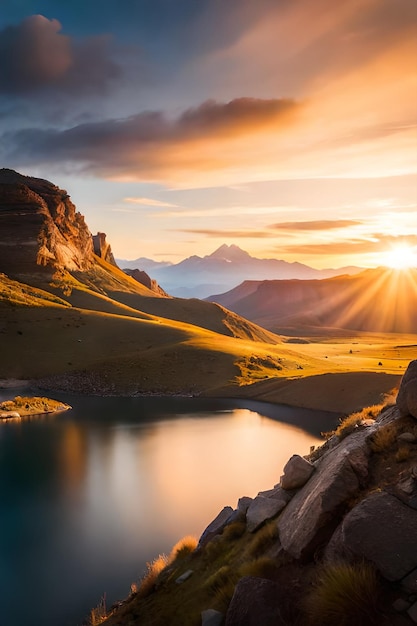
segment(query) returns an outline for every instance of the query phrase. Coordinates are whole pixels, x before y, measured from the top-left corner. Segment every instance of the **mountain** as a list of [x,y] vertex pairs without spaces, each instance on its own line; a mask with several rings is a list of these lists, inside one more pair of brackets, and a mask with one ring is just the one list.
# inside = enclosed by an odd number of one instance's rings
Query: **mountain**
[[[2,358],[0,362],[0,378],[42,379],[44,385],[96,393],[188,392],[193,393],[237,381],[243,372],[238,362],[244,363],[253,353],[265,355],[262,371],[277,371],[278,359],[273,353],[282,340],[278,337],[216,304],[195,300],[182,300],[168,296],[150,277],[143,273],[130,277],[115,265],[109,244],[104,233],[92,235],[81,213],[77,211],[67,192],[48,181],[23,175],[8,169],[1,169],[0,175],[0,331],[2,342]],[[255,375],[244,368],[250,379]],[[290,367],[297,367],[294,359]]]
[[148,258],[144,257],[140,257],[134,260],[116,259],[116,263],[120,268],[133,270],[138,269],[151,273],[156,270],[170,266],[172,263],[165,261],[158,262]]
[[315,333],[325,328],[342,329],[351,329],[359,331],[415,333],[417,328],[417,269],[411,269],[405,272],[383,268],[364,271],[353,276],[339,276],[331,279],[307,280],[245,281],[237,287],[223,294],[211,296],[208,301],[216,302],[274,332],[285,334]]
[[[252,256],[237,246],[224,244],[208,256],[200,257],[195,255],[187,258],[177,264],[148,266],[149,260],[141,266],[137,265],[137,269],[143,269],[151,274],[168,293],[177,296],[206,298],[212,294],[227,291],[245,280],[287,279],[294,278],[303,279],[326,278],[342,274],[355,274],[363,269],[356,267],[346,267],[338,269],[328,269],[318,270],[301,263],[274,259],[260,259]],[[125,261],[117,261],[121,268],[132,268],[132,261],[127,266]]]

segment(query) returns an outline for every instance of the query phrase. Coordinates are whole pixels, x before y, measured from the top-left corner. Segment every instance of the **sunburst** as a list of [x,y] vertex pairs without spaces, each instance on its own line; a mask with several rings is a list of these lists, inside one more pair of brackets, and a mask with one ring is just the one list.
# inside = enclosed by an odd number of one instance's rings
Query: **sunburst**
[[417,268],[417,247],[413,247],[407,244],[401,244],[391,248],[391,249],[384,254],[384,265],[394,269],[405,270],[411,268]]

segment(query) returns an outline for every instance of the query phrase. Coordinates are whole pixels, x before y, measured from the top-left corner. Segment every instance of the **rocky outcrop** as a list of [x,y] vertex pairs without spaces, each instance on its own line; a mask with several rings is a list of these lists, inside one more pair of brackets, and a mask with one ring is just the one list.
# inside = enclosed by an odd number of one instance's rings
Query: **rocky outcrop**
[[0,174],[0,266],[5,274],[15,278],[32,274],[37,271],[42,273],[42,267],[50,271],[60,267],[72,271],[89,269],[94,263],[93,243],[91,234],[82,215],[77,212],[66,191],[45,180],[24,176],[8,169],[1,169]]
[[98,234],[92,236],[94,252],[98,257],[115,266],[118,267],[113,255],[110,244],[106,240],[106,234],[101,232],[96,233]]
[[123,271],[128,275],[135,279],[138,282],[142,284],[152,291],[158,294],[166,297],[168,295],[160,286],[157,281],[151,278],[145,271],[138,269],[124,269]]
[[402,379],[397,399],[397,405],[401,415],[411,415],[415,418],[417,418],[417,360],[410,361],[410,363]]
[[283,617],[280,607],[284,593],[281,586],[270,580],[253,577],[244,577],[237,583],[226,617],[226,626],[285,626],[289,623]]

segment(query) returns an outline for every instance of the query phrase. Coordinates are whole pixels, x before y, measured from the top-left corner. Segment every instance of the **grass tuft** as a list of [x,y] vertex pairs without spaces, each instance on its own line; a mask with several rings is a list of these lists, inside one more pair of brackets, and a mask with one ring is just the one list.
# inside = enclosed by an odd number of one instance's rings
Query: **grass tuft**
[[338,563],[322,568],[313,588],[304,600],[304,608],[309,625],[314,626],[361,626],[378,626],[381,622],[382,617],[378,607],[380,590],[377,576],[373,567],[366,563],[353,565],[345,563]]
[[249,544],[247,552],[249,557],[261,557],[267,549],[275,542],[279,539],[279,533],[276,520],[271,520],[264,525],[261,529],[257,531],[252,542]]
[[245,563],[239,568],[239,573],[240,577],[251,576],[263,578],[273,578],[276,573],[278,568],[276,560],[264,556]]
[[90,626],[98,626],[104,622],[107,617],[105,595],[103,595],[98,605],[90,611]]
[[198,540],[193,535],[187,535],[178,541],[173,547],[169,556],[169,563],[171,563],[177,559],[181,559],[190,554],[195,550],[198,544]]
[[367,407],[358,412],[353,413],[345,418],[342,418],[340,424],[336,430],[331,434],[335,434],[341,440],[356,430],[357,427],[361,424],[363,420],[371,418],[375,419],[381,412],[385,408],[385,404],[378,404]]
[[396,423],[392,422],[378,429],[373,436],[370,445],[372,451],[376,453],[381,453],[386,451],[392,447],[396,441],[398,433],[398,427]]
[[141,580],[139,586],[137,590],[137,595],[142,598],[146,597],[154,590],[156,582],[160,573],[162,572],[169,563],[169,557],[164,554],[160,555],[152,561],[146,563],[147,571]]
[[225,541],[238,539],[245,533],[246,529],[246,521],[237,521],[227,525],[222,534]]

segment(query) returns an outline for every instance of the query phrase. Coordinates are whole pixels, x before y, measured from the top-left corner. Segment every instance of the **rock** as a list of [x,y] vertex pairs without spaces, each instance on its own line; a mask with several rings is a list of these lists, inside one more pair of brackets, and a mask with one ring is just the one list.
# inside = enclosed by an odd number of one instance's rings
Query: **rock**
[[123,269],[124,273],[130,276],[135,280],[149,289],[154,292],[160,294],[158,295],[166,296],[168,295],[160,286],[157,281],[151,278],[145,271],[138,269]]
[[198,547],[202,546],[212,539],[215,536],[221,533],[226,525],[229,518],[234,511],[230,506],[225,506],[216,517],[207,527],[202,534],[199,541]]
[[252,498],[247,496],[243,496],[238,500],[238,504],[237,507],[239,511],[241,511],[246,514],[247,510],[251,503],[253,499]]
[[278,583],[269,580],[253,577],[244,577],[237,584],[227,613],[225,626],[282,626],[287,625],[287,621],[284,620],[280,606],[284,599],[282,589]]
[[284,468],[284,474],[281,478],[280,484],[283,489],[290,490],[302,487],[309,479],[314,471],[314,465],[299,455],[293,455],[286,464]]
[[223,613],[213,609],[208,609],[201,612],[202,621],[201,626],[221,626],[223,622],[224,618]]
[[402,598],[398,598],[392,605],[393,609],[397,612],[403,612],[407,610],[410,606],[410,602]]
[[318,460],[316,470],[309,481],[294,497],[288,504],[278,520],[278,526],[280,538],[283,548],[292,556],[298,559],[310,555],[321,544],[329,539],[338,523],[339,517],[347,500],[357,493],[361,484],[365,484],[367,472],[369,449],[366,443],[370,436],[371,427],[362,431],[358,431],[343,440],[336,449],[330,450]]
[[374,492],[354,507],[346,516],[330,542],[330,549],[334,555],[350,556],[362,558],[372,562],[386,579],[392,581],[398,581],[405,577],[409,572],[417,568],[417,512],[404,504],[393,495],[383,492]]
[[413,360],[409,364],[402,378],[396,402],[401,415],[404,416],[409,414],[416,418],[417,418],[417,360]]
[[194,572],[192,571],[194,570],[188,570],[185,572],[175,580],[176,584],[181,584],[190,578]]
[[257,496],[252,502],[249,507],[246,514],[247,528],[249,532],[253,532],[263,524],[267,520],[275,516],[284,509],[287,503],[287,499],[283,498],[281,500],[277,499],[268,498],[261,496]]
[[409,609],[407,612],[409,616],[414,623],[417,623],[417,602],[415,602]]
[[401,584],[402,586],[407,592],[412,593],[417,593],[417,568],[414,570],[403,579],[402,578]]
[[272,489],[264,491],[258,493],[258,496],[261,496],[269,498],[281,500],[283,499],[287,502],[290,500],[293,494],[289,493],[288,491],[283,489],[280,485],[277,485]]
[[106,240],[106,234],[101,232],[96,233],[98,234],[92,236],[93,242],[94,253],[102,259],[111,264],[118,267],[113,255],[110,244]]

